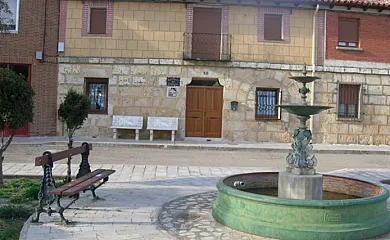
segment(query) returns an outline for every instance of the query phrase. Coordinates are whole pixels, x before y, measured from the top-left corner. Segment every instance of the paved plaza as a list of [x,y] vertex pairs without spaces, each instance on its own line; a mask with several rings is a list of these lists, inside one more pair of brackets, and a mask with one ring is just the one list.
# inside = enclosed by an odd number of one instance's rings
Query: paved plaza
[[[281,165],[268,166],[254,165],[254,167],[238,167],[239,164],[213,166],[214,158],[218,162],[223,160],[223,155],[230,159],[233,151],[228,149],[221,149],[214,151],[204,149],[190,150],[184,147],[178,152],[167,152],[161,153],[162,149],[147,147],[138,148],[134,147],[125,148],[96,142],[90,158],[91,164],[91,169],[104,168],[116,170],[107,183],[96,191],[101,200],[92,200],[90,192],[81,195],[79,200],[69,209],[65,211],[65,216],[73,223],[69,225],[59,224],[59,215],[55,214],[49,217],[43,212],[39,223],[26,222],[21,235],[21,240],[72,239],[176,239],[266,239],[262,237],[246,234],[228,228],[214,221],[211,215],[211,205],[216,196],[216,189],[215,185],[220,178],[228,175],[247,172],[280,171],[284,163],[284,159],[278,159],[280,154],[285,156],[284,144],[272,151],[265,151],[274,161],[278,161]],[[383,146],[379,149],[373,146],[371,154],[351,155],[339,154],[339,165],[327,173],[360,179],[380,184],[390,190],[390,186],[381,184],[381,180],[390,179],[390,163],[383,162],[388,158],[387,147]],[[50,149],[58,144],[46,143],[42,146],[37,143],[30,143],[24,145],[20,143],[10,149],[3,167],[5,176],[42,176],[42,169],[33,165],[33,158],[42,154],[42,148]],[[180,163],[180,156],[185,158],[183,151],[187,151],[191,155],[198,153],[202,157],[205,152],[209,155],[208,160],[212,166],[192,166],[187,163]],[[113,158],[104,161],[100,147],[108,154],[117,154],[128,155],[140,151],[145,157],[145,164],[140,164],[139,160],[129,157],[127,164]],[[147,151],[156,158],[153,154],[160,154],[160,158],[167,158],[171,154],[175,161],[164,165],[155,163],[149,159]],[[360,167],[353,167],[353,159],[364,158],[376,168]],[[53,170],[54,176],[66,176],[66,162],[62,164],[56,164]],[[339,147],[340,151],[358,151],[359,146]],[[72,167],[72,174],[77,173],[79,160],[74,159]],[[23,160],[12,162],[12,155],[17,156]],[[390,239],[389,234],[376,239]],[[256,154],[263,154],[259,146]],[[252,150],[248,150],[239,152],[247,154]],[[323,159],[319,158],[320,164],[324,164]],[[366,152],[371,148],[362,147]],[[342,165],[350,166],[347,168],[339,167]],[[337,154],[336,151],[328,154]],[[174,165],[176,160],[178,164]]]

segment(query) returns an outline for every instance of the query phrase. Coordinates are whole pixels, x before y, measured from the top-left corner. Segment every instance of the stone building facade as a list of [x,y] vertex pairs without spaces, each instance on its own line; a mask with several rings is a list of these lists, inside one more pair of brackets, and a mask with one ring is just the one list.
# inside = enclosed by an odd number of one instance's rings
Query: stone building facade
[[[65,47],[65,53],[59,58],[58,85],[58,106],[69,88],[88,93],[90,85],[96,80],[105,79],[106,103],[102,103],[107,111],[90,114],[82,129],[76,133],[83,136],[112,137],[111,121],[113,115],[143,116],[146,124],[147,116],[174,117],[179,118],[179,130],[176,134],[179,140],[188,137],[189,91],[194,84],[198,87],[203,84],[215,82],[214,86],[223,86],[221,117],[222,130],[219,138],[229,141],[276,142],[290,142],[292,132],[299,124],[294,116],[281,110],[280,114],[273,103],[273,119],[263,119],[262,114],[270,110],[259,109],[261,102],[260,92],[276,93],[277,103],[300,103],[297,83],[288,78],[302,73],[303,63],[316,64],[314,75],[323,78],[314,83],[313,93],[309,98],[310,103],[335,107],[316,116],[310,122],[315,142],[332,143],[389,144],[390,80],[387,63],[362,64],[354,59],[347,61],[330,50],[331,31],[339,31],[327,25],[327,15],[349,10],[341,5],[330,9],[328,5],[322,6],[317,13],[314,7],[303,2],[289,3],[258,2],[254,1],[213,3],[203,2],[196,4],[114,1],[84,1],[62,0],[61,16],[66,16],[61,21],[60,29]],[[188,58],[185,54],[189,46],[194,48],[196,12],[193,8],[221,8],[221,53],[227,53],[229,58],[210,61]],[[344,119],[340,117],[341,108],[339,88],[351,84],[359,86],[359,102],[356,110],[356,117]],[[106,34],[88,34],[89,8],[106,7]],[[266,29],[270,15],[278,15],[281,26],[280,40],[266,40],[268,33]],[[178,79],[180,83],[175,88],[177,95],[169,95],[170,86],[166,86],[168,77]],[[119,130],[119,138],[130,138],[134,136],[134,130]],[[157,132],[156,138],[169,139],[169,133]],[[57,122],[57,134],[63,134],[64,124]],[[314,34],[316,41],[313,49],[313,19],[317,28]],[[238,101],[238,110],[232,110],[231,101]],[[140,138],[147,138],[148,133],[144,126]],[[354,14],[364,15],[363,10],[356,8]],[[225,41],[223,35],[228,35],[230,40]],[[310,64],[308,70],[314,70]],[[368,12],[377,11],[369,8]]]

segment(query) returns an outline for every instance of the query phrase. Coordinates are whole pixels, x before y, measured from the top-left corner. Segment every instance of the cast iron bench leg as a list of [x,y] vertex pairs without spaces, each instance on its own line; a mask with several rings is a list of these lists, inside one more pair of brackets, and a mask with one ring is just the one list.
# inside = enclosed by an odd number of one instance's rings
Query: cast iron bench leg
[[61,196],[56,196],[56,200],[58,209],[58,212],[60,216],[62,221],[63,221],[67,224],[71,223],[66,219],[65,218],[63,214],[63,213],[65,209],[61,206],[60,202]]
[[39,200],[39,204],[37,208],[36,209],[36,217],[33,217],[31,221],[32,222],[38,222],[39,220],[40,215],[42,212],[46,212],[45,211],[43,208],[43,201],[41,200]]

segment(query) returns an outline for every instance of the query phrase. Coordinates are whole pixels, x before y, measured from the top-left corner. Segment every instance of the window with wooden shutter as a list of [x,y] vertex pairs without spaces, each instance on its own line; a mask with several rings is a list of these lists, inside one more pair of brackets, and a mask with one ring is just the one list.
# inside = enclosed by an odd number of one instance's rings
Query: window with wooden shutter
[[267,40],[282,40],[282,15],[274,14],[264,14],[264,39]]
[[339,119],[359,119],[360,99],[360,85],[346,84],[339,84],[338,98],[337,115]]
[[257,88],[256,91],[256,110],[255,119],[258,120],[269,120],[280,119],[279,109],[280,108],[275,106],[280,103],[280,95],[281,93],[279,89],[278,89]]
[[106,34],[106,30],[107,14],[107,9],[105,8],[91,8],[90,11],[90,28],[89,33],[92,34]]
[[338,45],[342,47],[358,47],[359,43],[359,19],[347,18],[339,18],[338,40]]

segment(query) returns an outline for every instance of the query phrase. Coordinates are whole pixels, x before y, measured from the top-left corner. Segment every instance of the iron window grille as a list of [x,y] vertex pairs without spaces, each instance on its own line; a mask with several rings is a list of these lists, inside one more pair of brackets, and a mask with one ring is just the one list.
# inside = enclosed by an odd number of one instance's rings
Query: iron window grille
[[275,105],[280,104],[280,101],[282,92],[278,89],[260,88],[256,88],[256,108],[255,119],[258,120],[275,120],[280,119],[280,108]]
[[86,81],[86,93],[88,97],[89,95],[91,102],[91,108],[90,113],[93,114],[107,114],[108,102],[108,79],[97,79],[87,78]]
[[199,60],[222,61],[231,61],[231,42],[232,34],[221,34],[199,33],[184,33],[185,41],[183,55],[183,60]]
[[361,116],[362,94],[362,86],[357,84],[338,84],[337,109],[337,120],[361,120]]

